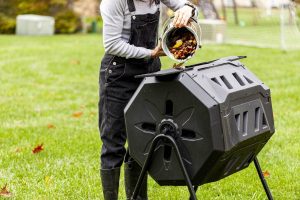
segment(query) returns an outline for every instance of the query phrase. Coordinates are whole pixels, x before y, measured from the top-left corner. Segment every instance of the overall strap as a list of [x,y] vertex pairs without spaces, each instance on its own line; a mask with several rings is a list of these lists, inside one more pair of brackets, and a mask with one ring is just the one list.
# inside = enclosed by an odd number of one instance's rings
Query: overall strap
[[127,0],[128,8],[129,8],[129,12],[131,12],[131,13],[136,11],[136,10],[133,0]]
[[[128,8],[129,8],[129,12],[131,12],[131,13],[136,11],[135,4],[134,6],[134,1],[132,0],[127,0]],[[156,0],[154,1],[156,5],[160,4],[160,0]]]

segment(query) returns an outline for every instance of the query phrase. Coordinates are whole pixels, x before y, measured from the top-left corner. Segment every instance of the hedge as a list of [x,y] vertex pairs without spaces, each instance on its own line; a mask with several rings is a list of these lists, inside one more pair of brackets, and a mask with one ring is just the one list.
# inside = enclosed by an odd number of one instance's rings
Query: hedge
[[79,16],[75,12],[70,9],[72,4],[75,0],[0,0],[0,34],[3,33],[10,34],[15,32],[16,24],[16,19],[17,15],[24,14],[34,14],[51,16],[55,17],[56,21],[55,29],[57,33],[74,33],[81,30],[81,20]]

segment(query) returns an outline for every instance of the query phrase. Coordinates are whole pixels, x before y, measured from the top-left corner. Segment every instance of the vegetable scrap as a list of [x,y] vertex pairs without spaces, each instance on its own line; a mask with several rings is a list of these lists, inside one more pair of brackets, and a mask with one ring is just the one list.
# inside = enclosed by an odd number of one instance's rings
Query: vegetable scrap
[[197,44],[197,42],[195,36],[186,28],[179,28],[181,29],[177,29],[170,35],[170,39],[168,47],[170,51],[173,55],[175,59],[185,60],[186,59],[194,54],[196,50]]

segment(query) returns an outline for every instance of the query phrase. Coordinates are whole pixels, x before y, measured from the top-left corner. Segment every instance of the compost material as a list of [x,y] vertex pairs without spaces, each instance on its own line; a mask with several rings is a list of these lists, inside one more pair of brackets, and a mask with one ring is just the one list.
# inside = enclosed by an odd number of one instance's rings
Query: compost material
[[176,29],[170,36],[168,47],[171,53],[173,54],[174,58],[184,60],[191,56],[195,53],[197,45],[197,42],[195,36],[186,28],[178,28],[180,29]]

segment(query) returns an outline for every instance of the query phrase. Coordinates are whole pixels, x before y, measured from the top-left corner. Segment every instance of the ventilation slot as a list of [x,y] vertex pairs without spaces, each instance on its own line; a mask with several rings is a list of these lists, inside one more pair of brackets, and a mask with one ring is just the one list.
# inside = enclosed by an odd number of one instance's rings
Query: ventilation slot
[[143,123],[141,126],[142,129],[146,131],[155,132],[156,130],[156,125],[151,123]]
[[249,84],[252,84],[254,82],[252,80],[245,76],[244,77]]
[[247,111],[243,113],[243,136],[247,136],[247,132],[248,120],[248,111]]
[[233,76],[241,86],[244,86],[245,84],[242,80],[237,73],[234,73],[232,74]]
[[228,89],[233,89],[233,87],[232,86],[224,76],[220,76],[221,79],[224,83]]
[[164,160],[166,161],[170,161],[172,152],[172,147],[168,145],[164,145]]
[[171,100],[167,100],[165,104],[165,114],[169,116],[173,116],[173,102]]
[[196,133],[194,131],[183,129],[185,130],[182,130],[181,138],[182,137],[188,139],[192,139],[196,138]]
[[267,126],[267,121],[264,113],[263,112],[262,119],[262,124],[263,128],[267,127],[268,125]]
[[235,117],[235,119],[238,131],[240,131],[240,123],[241,119],[240,118],[240,114],[236,114]]
[[211,78],[211,80],[221,86],[220,82],[215,78]]
[[260,107],[257,107],[255,110],[255,131],[258,131],[259,129],[260,115]]

